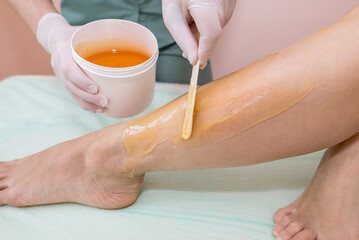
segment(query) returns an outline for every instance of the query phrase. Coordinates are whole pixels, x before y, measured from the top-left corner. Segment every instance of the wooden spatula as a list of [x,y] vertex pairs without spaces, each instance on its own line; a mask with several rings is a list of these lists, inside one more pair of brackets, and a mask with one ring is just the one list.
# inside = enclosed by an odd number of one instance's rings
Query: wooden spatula
[[199,68],[199,61],[197,61],[197,62],[193,67],[188,94],[186,111],[185,116],[182,132],[182,135],[183,139],[187,140],[191,137],[193,122],[193,114],[195,105],[198,76]]

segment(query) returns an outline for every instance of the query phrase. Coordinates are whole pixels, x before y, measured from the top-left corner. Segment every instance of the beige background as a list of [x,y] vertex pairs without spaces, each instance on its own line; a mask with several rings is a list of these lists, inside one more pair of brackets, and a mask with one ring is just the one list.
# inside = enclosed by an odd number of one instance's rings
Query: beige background
[[[237,0],[237,6],[231,21],[225,29],[223,35],[214,51],[212,59],[214,78],[222,76],[248,64],[260,58],[278,50],[330,24],[359,4],[359,0],[244,0]],[[49,56],[37,43],[34,35],[13,11],[7,5],[4,0],[0,0],[0,79],[10,75],[21,74],[52,74],[50,63]]]

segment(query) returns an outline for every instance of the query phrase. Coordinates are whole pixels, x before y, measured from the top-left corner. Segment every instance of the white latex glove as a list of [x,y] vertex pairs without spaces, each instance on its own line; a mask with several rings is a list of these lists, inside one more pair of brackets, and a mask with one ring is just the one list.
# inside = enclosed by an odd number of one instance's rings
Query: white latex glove
[[70,44],[72,35],[78,27],[69,25],[65,18],[59,14],[55,13],[49,13],[43,16],[39,22],[37,30],[37,38],[39,42],[51,55],[51,64],[55,74],[63,83],[74,99],[86,110],[94,112],[105,112],[108,101],[107,98],[98,92],[98,88],[94,82],[86,75],[73,59]]
[[[189,60],[191,64],[195,64],[199,58],[201,69],[205,67],[213,49],[222,32],[223,27],[227,24],[231,17],[237,0],[162,0],[162,7],[164,22],[169,31],[183,52],[183,56]],[[199,37],[199,44],[195,39]]]

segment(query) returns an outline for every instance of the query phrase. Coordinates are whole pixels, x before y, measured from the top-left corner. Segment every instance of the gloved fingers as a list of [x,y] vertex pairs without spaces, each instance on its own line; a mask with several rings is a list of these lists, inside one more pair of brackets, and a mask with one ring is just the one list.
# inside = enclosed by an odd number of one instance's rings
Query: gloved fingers
[[69,89],[67,89],[72,97],[73,97],[82,108],[88,111],[90,111],[96,113],[102,113],[106,111],[106,108],[100,107],[94,104],[88,102],[84,100],[80,97],[75,94]]
[[[83,90],[88,92],[94,94],[98,92],[98,88],[96,84],[88,77],[76,63],[73,58],[69,47],[67,47],[61,51],[61,49],[55,53],[54,54],[57,59],[57,62],[56,60],[54,64],[58,66],[53,66],[53,68],[60,68],[60,70],[66,78],[72,82],[78,87]],[[67,52],[62,52],[65,51]]]
[[200,35],[199,41],[198,54],[201,70],[206,66],[212,51],[221,35],[222,31],[222,27],[217,10],[214,6],[210,5],[204,5],[198,8],[196,5],[192,7],[190,5],[190,13],[193,18],[195,22]]
[[[68,52],[69,49],[65,48],[64,51],[57,50],[53,52],[51,60],[51,64],[56,75],[60,79],[71,94],[77,96],[76,100],[84,107],[88,110],[91,105],[91,111],[101,110],[107,107],[108,101],[106,97],[99,93],[95,94],[90,93],[80,88],[77,84],[84,86],[90,82],[91,85],[93,83],[78,66],[74,61],[71,56]],[[96,87],[96,91],[90,90],[93,92],[97,92],[97,86]],[[78,101],[79,98],[84,101]],[[95,109],[92,105],[96,105]],[[70,75],[71,79],[68,77]]]
[[67,79],[65,79],[64,82],[65,85],[68,90],[73,93],[77,96],[85,101],[94,105],[97,105],[97,107],[106,108],[108,104],[108,101],[106,97],[100,93],[94,94],[89,93],[77,87],[71,80]]
[[192,20],[193,22],[190,24],[189,25],[190,29],[192,33],[192,34],[198,43],[199,36],[200,38],[199,32],[197,28],[196,23]]
[[[104,111],[105,107],[102,106],[107,105],[107,99],[101,94],[100,93],[96,94],[91,94],[80,89],[78,87],[65,77],[61,70],[60,71],[57,67],[53,68],[55,74],[60,81],[64,84],[65,88],[69,91],[72,96],[76,96],[75,100],[83,107],[86,107],[86,110],[91,109],[89,110],[95,112],[100,110]],[[79,101],[80,98],[83,101]],[[90,108],[88,107],[93,106]]]
[[184,55],[188,56],[188,60],[189,60],[191,64],[195,64],[197,60],[198,56],[197,54],[198,50],[198,45],[196,40],[194,36],[191,31],[189,24],[185,16],[182,11],[181,7],[175,1],[171,0],[169,1],[164,1],[163,14],[164,19],[164,23],[174,39],[185,54]]
[[221,23],[222,28],[228,23],[232,16],[234,10],[236,6],[236,0],[187,0],[188,2],[188,8],[209,6],[210,5],[216,9],[218,14],[218,17]]

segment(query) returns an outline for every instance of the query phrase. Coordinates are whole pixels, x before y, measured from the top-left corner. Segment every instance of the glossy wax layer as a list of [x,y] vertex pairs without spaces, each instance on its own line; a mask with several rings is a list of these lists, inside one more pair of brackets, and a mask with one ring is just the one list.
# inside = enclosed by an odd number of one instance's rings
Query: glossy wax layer
[[[280,65],[278,71],[273,71],[274,66],[269,74],[267,79],[258,79],[258,75],[265,76],[268,68],[266,67],[277,54],[274,54],[247,67],[239,71],[208,84],[198,89],[194,113],[194,120],[192,136],[189,140],[182,139],[181,134],[185,112],[187,95],[182,96],[161,108],[129,123],[123,134],[123,142],[128,157],[140,160],[155,149],[158,145],[166,141],[170,141],[177,146],[197,146],[201,144],[213,143],[225,140],[234,136],[249,128],[277,115],[293,106],[300,101],[316,87],[308,81],[291,81],[287,83],[282,79]],[[256,74],[261,71],[263,74]]]

